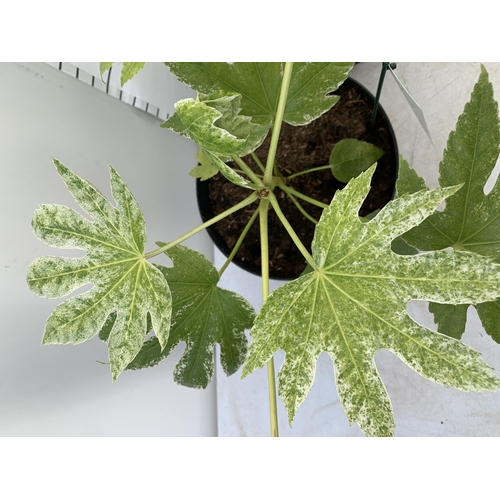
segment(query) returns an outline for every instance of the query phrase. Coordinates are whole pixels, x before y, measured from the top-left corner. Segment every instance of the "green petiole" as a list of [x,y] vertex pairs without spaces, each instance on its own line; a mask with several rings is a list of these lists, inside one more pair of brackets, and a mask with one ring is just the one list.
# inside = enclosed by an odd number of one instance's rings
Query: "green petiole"
[[257,209],[249,220],[240,236],[233,248],[225,263],[219,271],[219,276],[221,276],[229,265],[238,251],[243,241],[254,222],[259,214],[259,210]]
[[196,234],[199,232],[231,214],[253,203],[258,197],[257,192],[251,192],[253,193],[236,205],[218,215],[173,241],[155,250],[144,255],[145,259],[149,259],[160,254]]
[[294,195],[295,196],[301,199],[319,207],[324,209],[328,207],[328,205],[319,201],[309,197],[284,184],[284,183],[280,182],[279,185],[280,189],[282,189],[285,193]]
[[286,193],[287,195],[295,205],[300,212],[309,220],[315,225],[317,225],[318,221],[311,216],[302,206],[291,193]]
[[299,176],[318,171],[330,169],[333,167],[330,165],[325,165],[323,166],[317,167],[303,171],[293,174],[287,177],[286,180],[290,180]]
[[251,155],[253,159],[261,170],[263,174],[265,172],[265,168],[264,166],[258,157],[255,153],[256,152],[251,152]]
[[278,217],[282,223],[297,247],[304,257],[309,264],[316,270],[316,265],[312,257],[300,240],[281,210],[278,201],[276,197],[273,193],[269,193],[269,200]]
[[264,188],[264,185],[261,178],[251,170],[251,168],[240,158],[236,156],[233,156],[233,160],[245,173],[249,178],[259,189]]

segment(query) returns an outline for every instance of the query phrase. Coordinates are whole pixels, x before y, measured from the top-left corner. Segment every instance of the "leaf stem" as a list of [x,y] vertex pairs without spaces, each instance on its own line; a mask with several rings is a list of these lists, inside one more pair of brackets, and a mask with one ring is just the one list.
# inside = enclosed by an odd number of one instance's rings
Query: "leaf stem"
[[264,166],[258,157],[255,153],[256,152],[251,152],[251,155],[253,159],[259,167],[263,173],[265,172],[265,168]]
[[[269,294],[269,257],[268,234],[268,221],[269,199],[264,198],[260,200],[259,210],[260,218],[261,256],[262,290],[263,304],[266,301]],[[275,376],[274,361],[273,356],[267,363],[268,386],[270,414],[271,437],[279,437],[277,406],[277,396]]]
[[259,213],[259,211],[257,208],[248,222],[245,227],[239,238],[233,248],[225,263],[219,271],[219,276],[223,276],[222,275],[238,251],[243,241],[247,234],[257,217]]
[[319,201],[309,197],[290,187],[281,182],[280,181],[279,186],[286,194],[291,194],[301,199],[319,207],[324,209],[328,207],[328,205]]
[[299,176],[310,173],[323,170],[330,169],[333,167],[330,165],[325,165],[323,166],[317,167],[310,169],[304,171],[298,172],[287,177],[286,176],[286,180],[290,180]]
[[287,195],[295,205],[300,212],[309,220],[314,224],[317,225],[318,221],[311,216],[302,206],[291,193],[286,193]]
[[196,234],[200,231],[206,228],[222,219],[252,203],[258,198],[257,192],[251,192],[253,193],[236,205],[225,211],[199,226],[173,241],[151,252],[145,254],[144,257],[148,259],[160,254]]
[[307,250],[293,229],[281,210],[277,199],[273,192],[269,192],[269,200],[275,211],[278,217],[282,223],[297,247],[304,257],[309,264],[316,270],[316,265],[311,255]]
[[251,169],[242,159],[235,155],[232,158],[234,162],[238,163],[237,164],[245,173],[254,184],[260,188],[264,187],[263,183],[260,177],[255,174]]
[[287,101],[288,92],[290,84],[293,66],[293,63],[287,62],[285,65],[279,100],[275,119],[272,131],[271,141],[264,176],[264,184],[269,187],[271,187],[273,171],[276,155],[278,142],[285,109]]

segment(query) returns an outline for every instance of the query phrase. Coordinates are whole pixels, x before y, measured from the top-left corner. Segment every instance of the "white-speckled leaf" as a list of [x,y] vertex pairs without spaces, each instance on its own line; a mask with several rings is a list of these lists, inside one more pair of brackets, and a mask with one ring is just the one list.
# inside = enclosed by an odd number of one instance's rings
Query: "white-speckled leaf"
[[[193,63],[165,63],[178,79],[197,91],[208,94],[220,89],[241,94],[242,115],[253,117],[253,123],[259,123],[270,129],[277,109],[284,65],[278,62],[248,62],[228,64],[229,63],[197,62]],[[293,70],[284,117],[284,121],[293,125],[306,125],[331,108],[339,98],[328,94],[337,89],[347,76],[354,63],[315,62],[311,63],[294,63]]]
[[[497,181],[493,189],[485,196],[484,187],[497,161],[500,150],[500,125],[497,103],[494,99],[492,86],[489,81],[487,72],[483,66],[479,79],[473,90],[471,97],[457,123],[455,130],[450,133],[439,170],[440,174],[439,182],[442,187],[463,183],[463,188],[453,197],[447,200],[445,210],[432,215],[416,228],[403,235],[404,239],[411,245],[421,250],[435,250],[450,247],[491,257],[500,264],[500,182]],[[441,332],[460,339],[465,329],[465,308],[461,308],[454,317],[449,308],[443,308],[438,303],[430,307]],[[500,299],[488,305],[484,304],[476,308],[487,332],[496,342],[500,343],[500,322],[494,319],[500,317]],[[401,159],[397,188],[398,194],[412,193],[426,188],[425,182],[409,166],[407,162]]]
[[234,156],[245,156],[260,146],[267,134],[268,128],[252,122],[250,117],[239,115],[241,95],[219,91],[208,96],[200,95],[195,98],[184,99],[175,103],[176,113],[161,125],[195,141],[202,149],[208,150],[222,158],[228,159]]
[[245,188],[255,190],[256,186],[251,182],[241,176],[225,163],[218,156],[207,150],[202,150],[203,154],[209,159],[214,166],[216,166],[223,176],[230,181],[235,184]]
[[56,257],[47,256],[36,259],[28,269],[27,280],[30,290],[43,297],[52,298],[62,297],[87,284],[93,284],[91,290],[68,299],[57,306],[48,318],[42,344],[79,344],[97,335],[110,315],[116,312],[116,318],[108,340],[110,362],[113,381],[134,358],[141,348],[147,333],[147,316],[149,312],[154,330],[162,346],[166,345],[170,328],[171,296],[168,285],[161,272],[144,258],[146,239],[145,225],[142,213],[135,199],[114,169],[110,165],[111,187],[116,207],[111,204],[96,188],[55,159],[55,167],[77,202],[94,220],[89,220],[70,208],[58,205],[43,205],[35,211],[32,224],[35,235],[45,243],[57,248],[83,249],[87,254],[80,258]]
[[205,388],[212,378],[214,369],[214,347],[217,342],[220,346],[220,357],[222,366],[227,376],[235,373],[243,363],[247,353],[247,341],[244,331],[251,328],[255,315],[254,309],[248,302],[236,293],[217,287],[219,276],[217,270],[207,258],[200,253],[182,246],[178,245],[165,252],[173,261],[174,267],[157,266],[168,281],[173,296],[171,330],[167,345],[162,353],[158,340],[154,337],[147,341],[137,356],[127,369],[141,369],[156,365],[166,358],[180,342],[186,342],[186,349],[174,372],[174,378],[177,383],[190,387]]
[[208,161],[230,181],[240,186],[251,189],[256,189],[253,184],[229,167],[225,162],[235,156],[241,157],[255,150],[262,142],[267,134],[267,128],[251,122],[249,117],[238,115],[241,96],[220,91],[208,96],[201,95],[194,99],[186,99],[175,103],[176,113],[161,125],[195,141],[200,146],[202,153]]
[[500,381],[478,353],[459,341],[425,328],[414,321],[406,312],[407,303],[414,299],[454,304],[489,301],[499,296],[500,267],[487,258],[470,253],[441,251],[415,255],[398,255],[391,251],[391,241],[428,217],[443,200],[457,191],[457,186],[405,196],[391,202],[370,221],[362,222],[358,216],[359,209],[369,190],[373,166],[335,194],[330,206],[325,209],[317,226],[312,246],[316,270],[280,287],[272,293],[262,308],[251,331],[252,341],[243,371],[243,377],[261,367],[276,351],[285,350],[285,360],[278,376],[279,391],[292,422],[299,406],[307,396],[314,380],[317,357],[326,351],[333,360],[339,397],[350,422],[357,422],[366,435],[393,435],[395,424],[390,400],[374,364],[374,355],[379,348],[391,351],[422,376],[447,386],[465,390],[500,390]]

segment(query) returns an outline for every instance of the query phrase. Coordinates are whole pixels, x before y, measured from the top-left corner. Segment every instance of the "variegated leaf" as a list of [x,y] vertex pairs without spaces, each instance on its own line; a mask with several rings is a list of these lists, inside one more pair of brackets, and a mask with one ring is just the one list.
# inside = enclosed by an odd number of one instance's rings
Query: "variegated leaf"
[[161,125],[195,141],[203,149],[208,150],[227,160],[233,156],[244,156],[255,150],[262,142],[267,134],[266,128],[252,122],[250,117],[239,115],[241,95],[223,93],[219,92],[214,95],[208,96],[199,96],[193,99],[184,99],[175,104],[176,113]]
[[[241,106],[243,115],[252,117],[254,123],[258,123],[270,128],[277,110],[284,65],[283,63],[264,62],[262,63],[248,62],[228,64],[229,63],[197,62],[193,63],[165,63],[178,79],[200,93],[208,94],[221,89],[242,95]],[[347,77],[354,63],[315,62],[311,63],[294,63],[293,70],[284,117],[284,121],[292,125],[306,125],[328,110],[338,101],[339,97],[330,95]]]
[[467,252],[441,251],[415,255],[397,255],[391,249],[391,241],[428,217],[443,200],[457,191],[457,186],[421,192],[392,201],[371,220],[363,223],[358,216],[359,209],[370,188],[373,166],[335,194],[330,206],[325,209],[317,226],[312,246],[313,258],[316,265],[313,271],[280,287],[271,294],[258,315],[251,331],[252,341],[243,373],[243,377],[261,367],[279,350],[285,350],[285,360],[278,376],[279,390],[291,423],[299,406],[305,399],[314,381],[316,360],[322,352],[327,352],[333,361],[339,397],[350,422],[357,422],[366,435],[393,435],[395,425],[390,399],[375,367],[374,358],[377,349],[388,349],[421,375],[446,386],[466,390],[500,390],[500,380],[475,351],[461,342],[428,329],[414,321],[406,312],[407,303],[413,299],[455,304],[485,302],[499,297],[500,267],[487,258]]
[[247,341],[244,331],[251,328],[255,315],[252,306],[238,294],[218,287],[219,275],[212,263],[200,253],[182,246],[178,245],[166,251],[175,266],[171,268],[157,266],[168,281],[173,297],[171,330],[167,345],[163,352],[156,336],[149,339],[127,369],[141,369],[156,365],[166,358],[180,342],[186,342],[186,349],[174,372],[174,378],[177,383],[190,387],[205,388],[212,378],[214,369],[214,347],[217,342],[220,346],[220,356],[222,367],[227,375],[234,374],[243,363],[247,352]]
[[93,284],[91,290],[68,299],[56,307],[48,319],[42,344],[79,344],[97,335],[111,314],[116,317],[108,339],[109,353],[113,382],[135,357],[143,344],[147,331],[147,317],[149,312],[153,326],[162,348],[166,345],[170,328],[171,298],[169,287],[162,273],[145,259],[146,234],[143,215],[136,201],[115,170],[110,166],[112,194],[116,202],[115,208],[96,188],[55,159],[55,167],[77,202],[94,220],[89,220],[70,208],[58,205],[43,205],[35,212],[32,225],[35,235],[44,242],[56,248],[81,249],[86,251],[86,255],[80,258],[58,257],[42,257],[34,261],[28,269],[27,280],[29,288],[38,295],[49,298],[62,297],[87,284]]
[[254,184],[244,178],[224,163],[235,156],[241,157],[255,150],[262,142],[267,134],[267,128],[251,122],[249,117],[238,115],[241,96],[230,93],[220,91],[208,96],[199,96],[195,99],[185,99],[175,103],[176,113],[160,126],[172,130],[181,135],[192,139],[200,146],[203,154],[227,179],[236,184],[246,188],[255,189]]
[[[435,250],[449,247],[491,257],[500,264],[500,184],[498,180],[493,189],[485,196],[484,187],[498,159],[500,150],[500,123],[497,103],[494,99],[492,86],[489,81],[486,69],[482,67],[479,79],[473,90],[470,101],[457,121],[456,129],[450,133],[439,171],[439,184],[444,187],[463,182],[464,186],[457,195],[447,200],[445,209],[441,212],[436,212],[421,224],[402,236],[409,244],[421,250]],[[454,312],[448,307],[435,304],[430,307],[440,331],[460,339],[465,329],[466,306],[460,306]],[[488,304],[482,304],[476,308],[486,331],[498,344],[500,341],[500,299]],[[397,183],[398,194],[412,193],[427,188],[422,178],[401,158],[399,177]]]
[[254,184],[237,173],[216,155],[210,151],[206,150],[202,150],[203,153],[209,160],[220,172],[224,177],[233,183],[242,187],[249,189],[255,190],[257,188]]

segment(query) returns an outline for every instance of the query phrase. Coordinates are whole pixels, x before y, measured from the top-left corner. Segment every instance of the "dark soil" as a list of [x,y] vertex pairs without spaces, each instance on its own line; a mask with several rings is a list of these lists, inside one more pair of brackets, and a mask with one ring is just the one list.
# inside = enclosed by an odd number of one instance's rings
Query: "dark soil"
[[[328,164],[330,154],[335,144],[343,138],[356,138],[373,144],[386,152],[379,161],[372,181],[372,188],[358,214],[364,216],[384,207],[393,197],[397,172],[397,151],[383,112],[379,112],[374,128],[370,127],[373,98],[360,92],[358,85],[348,80],[334,93],[342,97],[332,109],[310,124],[302,127],[293,127],[283,122],[277,154],[277,163],[281,173],[285,177],[297,172]],[[295,279],[304,270],[306,263],[271,207],[269,213],[269,232],[270,276],[276,279]],[[248,196],[250,190],[233,185],[220,174],[216,176],[202,183],[198,181],[198,195],[211,204],[211,213],[202,215],[203,220],[207,220],[229,208]],[[321,202],[329,204],[336,190],[346,186],[334,178],[330,170],[323,170],[291,179],[287,184],[302,193]],[[210,227],[209,232],[224,254],[229,254],[251,216],[258,206],[257,202]],[[283,212],[303,243],[309,250],[314,234],[315,225],[301,214],[284,192],[277,188],[275,192]],[[233,261],[250,272],[260,274],[260,244],[259,223],[257,218]],[[314,219],[319,220],[322,209],[306,202],[299,202]],[[271,134],[255,153],[265,165]],[[256,171],[261,172],[249,155],[243,160]]]

